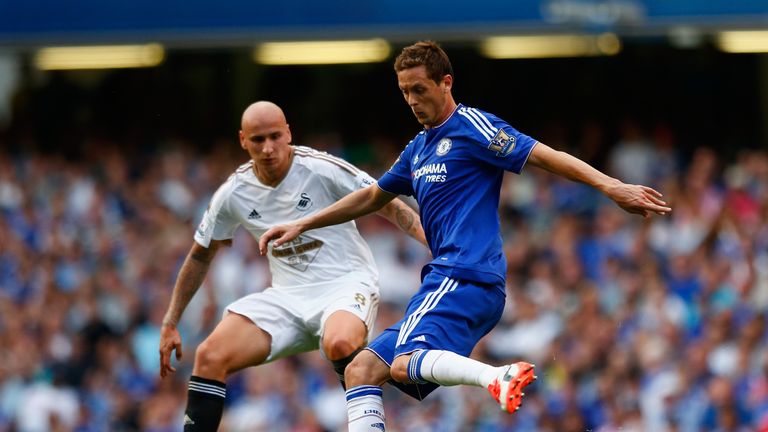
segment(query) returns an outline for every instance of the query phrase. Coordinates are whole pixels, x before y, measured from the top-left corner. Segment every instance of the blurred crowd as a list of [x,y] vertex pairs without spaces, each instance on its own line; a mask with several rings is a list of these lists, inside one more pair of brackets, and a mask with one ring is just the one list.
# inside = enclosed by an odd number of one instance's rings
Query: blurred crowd
[[[384,398],[388,431],[600,431],[768,431],[768,352],[766,318],[768,303],[768,151],[743,149],[731,157],[705,147],[681,155],[669,130],[645,130],[626,125],[618,141],[605,150],[591,151],[587,133],[577,145],[541,138],[555,148],[566,148],[624,181],[647,184],[662,192],[674,209],[668,216],[645,219],[626,214],[591,188],[563,180],[533,168],[505,177],[500,212],[509,272],[506,309],[501,324],[478,345],[472,356],[497,365],[522,359],[536,363],[539,378],[516,415],[502,414],[484,389],[464,387],[442,388],[420,404],[387,387]],[[77,159],[33,151],[0,154],[0,432],[180,431],[194,349],[216,324],[226,303],[270,285],[268,269],[248,234],[239,230],[232,247],[217,256],[207,280],[186,311],[181,327],[184,355],[174,376],[159,380],[158,329],[178,270],[192,242],[193,231],[217,186],[248,156],[233,142],[221,142],[204,154],[180,143],[168,143],[148,152],[126,152],[114,144],[94,140]],[[222,431],[346,431],[345,395],[328,363],[314,352],[243,371],[230,378]],[[380,268],[383,301],[377,321],[377,332],[399,319],[429,257],[422,247],[376,216],[358,221]],[[395,159],[400,145],[381,139],[373,142],[357,162],[376,177]],[[344,156],[344,148],[325,136],[302,143]]]

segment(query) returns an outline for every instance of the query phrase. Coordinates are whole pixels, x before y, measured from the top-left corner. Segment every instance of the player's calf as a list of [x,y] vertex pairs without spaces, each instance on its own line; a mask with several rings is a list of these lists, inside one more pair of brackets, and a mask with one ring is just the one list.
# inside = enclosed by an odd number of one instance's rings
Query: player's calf
[[[390,374],[392,379],[398,382],[403,383],[412,383],[417,381],[413,377],[409,376],[409,366],[412,355],[407,353],[406,355],[402,355],[395,358],[390,369]],[[427,351],[417,351],[417,353],[422,353]]]

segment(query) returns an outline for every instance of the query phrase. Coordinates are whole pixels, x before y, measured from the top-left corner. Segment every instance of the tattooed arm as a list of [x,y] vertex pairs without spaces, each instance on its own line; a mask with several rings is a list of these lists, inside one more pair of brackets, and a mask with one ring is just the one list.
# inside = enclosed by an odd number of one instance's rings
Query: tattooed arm
[[175,349],[177,360],[181,360],[182,356],[181,338],[177,326],[186,307],[205,279],[210,265],[219,247],[230,243],[230,241],[219,241],[213,240],[207,249],[195,242],[194,243],[179,272],[172,295],[170,303],[162,322],[160,344],[160,374],[163,378],[170,372],[176,372],[170,362],[171,355]]
[[409,206],[398,198],[391,201],[376,213],[387,219],[403,231],[429,248],[425,236],[421,223],[419,215]]

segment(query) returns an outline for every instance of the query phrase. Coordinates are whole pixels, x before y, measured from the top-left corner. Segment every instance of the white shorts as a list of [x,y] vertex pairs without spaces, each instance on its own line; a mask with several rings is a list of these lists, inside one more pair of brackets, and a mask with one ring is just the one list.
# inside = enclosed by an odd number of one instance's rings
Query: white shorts
[[268,288],[261,292],[249,295],[235,301],[227,306],[225,313],[233,312],[247,317],[259,327],[271,335],[271,351],[264,363],[288,356],[318,349],[325,322],[331,314],[337,311],[347,311],[359,317],[365,324],[368,331],[368,339],[371,338],[379,301],[379,288],[377,279],[371,275],[359,272],[352,272],[335,280],[314,284],[275,288]]

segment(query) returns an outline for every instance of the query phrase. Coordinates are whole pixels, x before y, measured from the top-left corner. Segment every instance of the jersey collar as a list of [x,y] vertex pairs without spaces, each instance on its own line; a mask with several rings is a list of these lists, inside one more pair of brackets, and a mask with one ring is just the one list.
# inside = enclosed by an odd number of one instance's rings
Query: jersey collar
[[425,131],[432,131],[438,129],[444,125],[452,119],[454,115],[462,105],[458,103],[448,118],[438,125],[430,128],[429,129],[425,128]]

